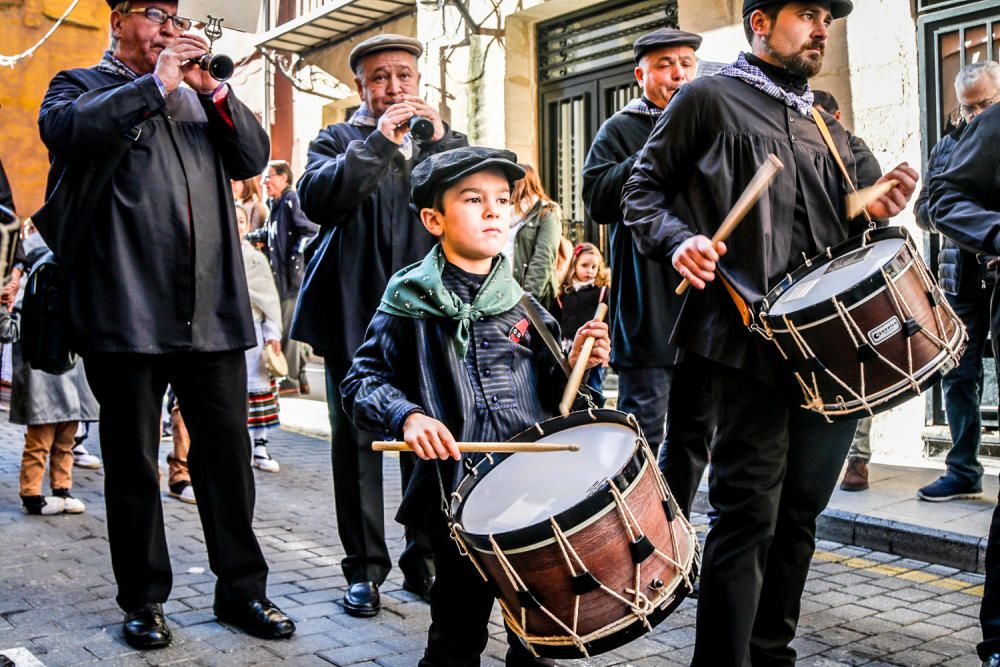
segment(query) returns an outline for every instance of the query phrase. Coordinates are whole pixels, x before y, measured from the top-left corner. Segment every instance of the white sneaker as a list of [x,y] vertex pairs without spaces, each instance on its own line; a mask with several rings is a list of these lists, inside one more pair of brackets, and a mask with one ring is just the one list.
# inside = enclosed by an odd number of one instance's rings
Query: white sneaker
[[101,461],[97,456],[90,454],[84,445],[81,443],[74,446],[73,451],[74,465],[81,468],[90,469],[99,469],[101,466]]
[[178,483],[172,488],[168,489],[168,494],[172,497],[176,498],[182,502],[190,504],[197,504],[194,492],[193,487],[190,483],[182,482],[183,483]]
[[27,503],[22,496],[22,511],[27,514],[49,516],[63,513],[66,504],[62,498],[51,496],[43,497],[40,505],[33,501],[39,497],[33,497],[29,498]]
[[86,508],[84,503],[70,494],[69,490],[54,490],[53,492],[56,497],[63,501],[63,513],[70,514],[79,514],[85,512]]
[[253,456],[252,463],[253,467],[257,468],[263,471],[275,473],[279,472],[280,466],[269,454],[265,445],[255,445],[253,449]]

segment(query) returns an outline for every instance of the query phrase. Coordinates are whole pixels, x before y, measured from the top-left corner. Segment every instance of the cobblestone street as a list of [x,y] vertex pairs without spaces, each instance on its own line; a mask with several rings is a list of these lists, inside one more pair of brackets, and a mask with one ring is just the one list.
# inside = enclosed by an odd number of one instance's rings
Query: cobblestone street
[[[281,464],[280,474],[256,473],[258,486],[256,527],[271,567],[269,596],[298,622],[298,631],[291,641],[261,641],[216,624],[211,610],[214,581],[208,565],[196,509],[163,495],[174,573],[174,588],[166,610],[175,635],[171,648],[139,655],[122,641],[104,526],[102,472],[74,469],[74,493],[89,506],[85,515],[29,518],[21,512],[16,490],[22,439],[20,429],[4,423],[0,428],[0,472],[4,480],[0,502],[0,650],[21,665],[159,665],[164,664],[219,665],[275,664],[413,667],[421,654],[429,619],[429,607],[401,589],[401,576],[395,569],[382,589],[384,609],[376,619],[364,620],[346,616],[339,602],[345,586],[338,563],[342,555],[334,520],[327,442],[291,432],[276,433],[270,452]],[[802,665],[979,665],[973,648],[980,637],[978,614],[983,576],[830,542],[820,542],[803,602],[799,636],[795,643]],[[611,653],[586,661],[559,663],[586,665],[687,665],[694,640],[695,603],[687,601],[648,636]],[[402,547],[402,530],[391,519],[400,494],[395,460],[386,458],[387,524],[394,554]],[[502,665],[502,627],[497,612],[485,665]]]

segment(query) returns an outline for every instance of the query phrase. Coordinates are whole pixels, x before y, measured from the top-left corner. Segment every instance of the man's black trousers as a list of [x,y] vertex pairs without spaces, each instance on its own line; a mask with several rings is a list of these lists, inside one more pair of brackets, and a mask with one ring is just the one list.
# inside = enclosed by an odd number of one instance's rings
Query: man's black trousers
[[[382,459],[382,453],[372,451],[373,434],[356,429],[352,421],[344,411],[339,387],[347,371],[326,361],[327,398],[333,436],[331,453],[335,505],[340,541],[346,551],[341,566],[348,583],[372,582],[382,585],[391,568],[391,560],[385,540]],[[407,527],[405,547],[398,563],[405,577],[418,583],[434,574],[431,546],[425,534]],[[400,455],[402,487],[405,491],[415,465],[416,456]]]
[[173,387],[192,440],[188,461],[211,567],[217,578],[215,599],[226,603],[265,597],[267,566],[252,528],[255,491],[247,422],[247,374],[243,350],[217,353],[188,352],[157,355],[114,353],[96,353],[85,356],[89,383],[100,405],[100,442],[105,471],[105,493],[112,564],[118,588],[117,603],[126,611],[168,599],[173,580],[165,536],[160,491],[158,459],[162,399],[168,384]]
[[[990,527],[985,558],[985,582],[983,599],[980,611],[980,621],[984,640],[976,647],[980,658],[984,660],[993,653],[1000,653],[1000,504],[994,510]],[[990,331],[995,359],[1000,359],[997,355],[1000,354],[1000,280],[993,289],[991,304],[991,316]]]
[[794,665],[796,652],[787,645],[794,639],[803,591],[815,545],[816,518],[826,506],[836,484],[856,428],[856,420],[828,423],[823,417],[800,407],[804,397],[791,380],[778,387],[766,384],[750,373],[707,363],[717,421],[711,454],[713,473],[710,480],[709,500],[720,516],[707,535],[703,557],[693,666],[702,667],[751,665]]

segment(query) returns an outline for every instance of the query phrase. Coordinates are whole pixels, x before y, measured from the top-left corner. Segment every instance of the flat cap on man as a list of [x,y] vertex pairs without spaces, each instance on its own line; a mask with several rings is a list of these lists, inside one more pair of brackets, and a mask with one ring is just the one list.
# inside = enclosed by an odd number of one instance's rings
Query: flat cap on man
[[699,48],[703,40],[700,35],[673,28],[662,28],[637,38],[633,45],[634,59],[637,65],[643,55],[650,50],[682,46],[689,46],[695,51]]
[[415,38],[397,34],[386,33],[376,35],[364,40],[356,45],[349,54],[349,66],[352,71],[356,70],[358,62],[365,56],[376,52],[390,50],[398,50],[408,52],[419,58],[423,51],[423,44]]
[[[754,10],[763,8],[770,5],[782,5],[787,4],[794,0],[744,0],[743,13],[744,18],[750,15]],[[831,13],[835,19],[846,17],[853,11],[853,2],[850,0],[830,0],[829,3]]]
[[432,155],[415,167],[411,175],[411,192],[413,204],[419,209],[432,208],[437,193],[469,175],[488,169],[500,169],[511,184],[525,176],[523,169],[517,165],[517,155],[507,150],[473,146],[456,148]]

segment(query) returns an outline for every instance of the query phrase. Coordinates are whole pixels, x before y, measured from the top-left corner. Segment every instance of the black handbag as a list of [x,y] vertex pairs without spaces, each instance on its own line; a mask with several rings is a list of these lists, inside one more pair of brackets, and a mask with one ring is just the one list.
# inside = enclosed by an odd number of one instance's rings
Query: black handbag
[[79,358],[71,349],[67,293],[68,286],[61,276],[60,268],[53,253],[49,251],[35,263],[28,275],[21,308],[21,351],[24,359],[32,369],[58,375],[71,370]]
[[112,175],[132,145],[141,135],[140,128],[134,128],[113,144],[101,158],[83,163],[69,163],[57,175],[50,176],[50,191],[42,208],[30,218],[50,249],[47,254],[34,263],[28,277],[21,309],[21,347],[24,360],[33,369],[56,375],[67,372],[75,366],[79,356],[73,351],[72,325],[69,313],[69,282],[79,254],[84,247],[97,204],[103,197],[110,184]]

